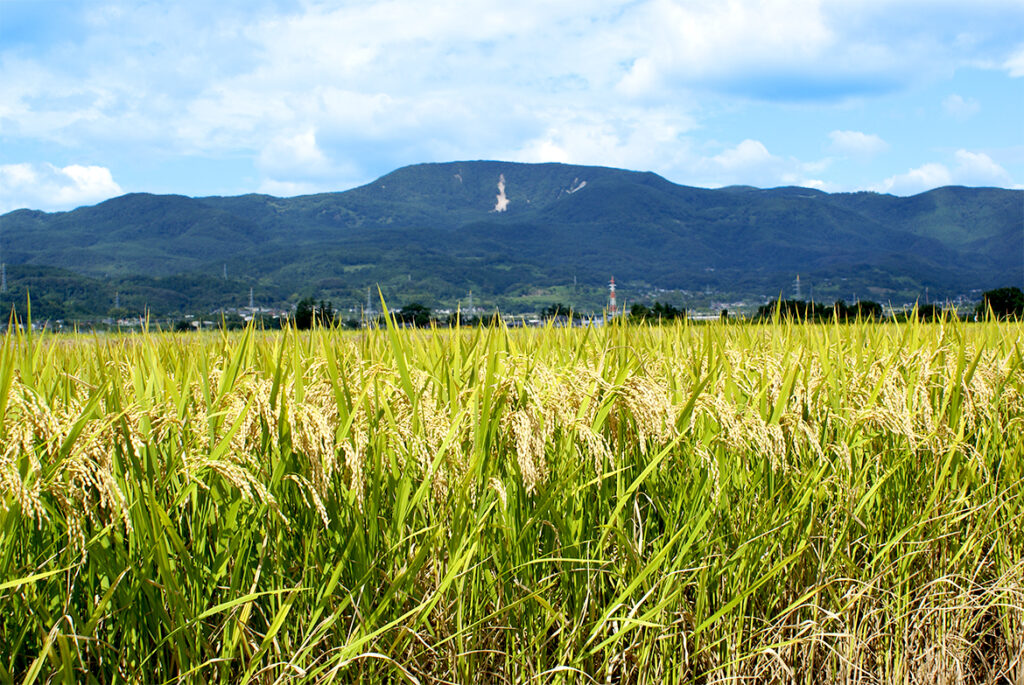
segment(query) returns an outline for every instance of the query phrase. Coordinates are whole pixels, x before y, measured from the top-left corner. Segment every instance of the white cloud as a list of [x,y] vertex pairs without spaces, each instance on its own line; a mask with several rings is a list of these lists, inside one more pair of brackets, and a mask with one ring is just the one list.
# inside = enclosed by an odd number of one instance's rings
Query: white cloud
[[[979,0],[970,4],[901,0],[653,0],[637,3],[634,11],[626,13],[624,24],[633,30],[635,52],[626,63],[630,67],[617,84],[624,95],[671,98],[680,86],[695,87],[752,98],[801,101],[814,100],[836,101],[899,90],[936,79],[944,79],[957,68],[965,66],[992,68],[1005,57],[1007,40],[1019,40],[1019,27],[1024,19],[1024,5],[1010,0]],[[1024,75],[1024,46],[1005,65],[1012,72]]]
[[649,57],[642,57],[635,60],[630,68],[616,85],[616,90],[629,97],[641,98],[661,90],[665,87],[660,80],[660,75],[653,59]]
[[973,152],[962,149],[955,153],[956,166],[954,176],[957,183],[962,185],[1010,187],[1014,185],[1013,180],[1008,172],[985,153]]
[[[343,187],[409,163],[487,157],[602,164],[654,170],[676,180],[714,184],[829,183],[817,165],[787,157],[781,142],[771,142],[775,156],[756,140],[696,152],[699,121],[729,111],[719,137],[734,141],[766,135],[748,115],[748,99],[843,101],[944,77],[966,64],[1024,75],[1024,46],[1013,29],[1024,17],[1024,5],[1012,0],[981,0],[971,3],[882,0],[596,0],[524,0],[512,6],[487,0],[390,0],[374,3],[256,1],[149,3],[109,0],[82,6],[87,19],[79,33],[18,50],[0,45],[0,133],[22,151],[42,141],[50,149],[99,150],[181,169],[211,159],[253,165],[242,174],[284,192]],[[831,142],[841,155],[878,154],[886,143],[873,134],[837,130]],[[131,164],[97,160],[122,170]],[[14,203],[37,201],[27,194]]]
[[747,172],[764,167],[767,164],[773,163],[775,159],[763,144],[759,141],[748,139],[738,144],[735,148],[729,149],[713,157],[710,161],[724,171],[733,173],[738,172]]
[[980,111],[980,105],[976,100],[969,98],[965,98],[958,94],[952,94],[943,100],[943,108],[946,113],[954,118],[962,121],[971,117]]
[[831,150],[836,153],[858,157],[871,157],[886,151],[890,147],[882,138],[875,134],[867,134],[859,131],[841,130],[834,130],[829,135],[831,142]]
[[881,192],[887,192],[899,195],[910,195],[926,191],[938,187],[952,185],[1009,187],[1017,187],[1010,174],[987,154],[960,149],[954,155],[952,168],[943,163],[931,162],[909,171],[889,178],[871,189]]
[[567,119],[561,124],[554,124],[540,136],[531,140],[523,147],[504,156],[515,161],[608,165],[632,169],[654,171],[675,182],[705,187],[713,187],[740,184],[770,187],[793,185],[831,190],[838,189],[819,177],[833,162],[828,158],[808,162],[772,154],[761,140],[747,139],[735,145],[714,151],[696,151],[685,124],[673,121],[667,114],[659,117],[624,119],[594,117]]
[[620,89],[631,94],[665,88],[668,83],[681,81],[707,84],[717,79],[731,79],[733,75],[754,69],[758,73],[812,61],[833,45],[835,35],[822,12],[818,0],[764,0],[749,3],[708,1],[680,2],[669,0],[653,0],[642,5],[633,19],[637,35],[644,34],[645,41],[637,46],[649,45],[619,82]]
[[271,179],[266,179],[261,182],[257,192],[280,197],[288,197],[325,192],[329,192],[337,190],[338,188],[318,183],[308,182],[279,181]]
[[1003,64],[1003,68],[1008,71],[1009,75],[1015,78],[1024,77],[1024,45],[1020,45],[1017,49]]
[[60,168],[50,164],[20,164],[0,165],[0,212],[26,207],[35,209],[56,210],[70,209],[81,205],[94,203],[123,193],[122,188],[115,182],[109,169],[101,166],[70,165]]
[[522,146],[507,153],[509,160],[525,162],[555,162],[612,166],[670,174],[678,170],[689,153],[689,143],[684,136],[694,125],[692,119],[684,114],[656,109],[627,109],[602,113],[582,113],[571,110],[557,110],[541,113],[547,123],[540,135],[526,141]]
[[[414,121],[424,129],[442,128],[440,137],[457,138],[459,125],[445,130],[446,107],[424,112],[415,103],[443,100],[452,110],[466,109],[482,118],[498,110],[543,111],[573,102],[590,112],[606,108],[618,85],[620,94],[671,101],[676,107],[690,97],[680,84],[762,96],[833,97],[877,88],[947,62],[948,46],[927,36],[945,31],[940,17],[960,11],[944,5],[909,30],[897,2],[827,3],[820,0],[595,0],[586,4],[525,0],[513,8],[486,0],[438,0],[426,7],[418,0],[392,0],[382,3],[257,3],[257,11],[245,12],[243,4],[225,3],[214,10],[198,3],[109,3],[87,11],[90,32],[76,42],[60,41],[30,60],[0,51],[0,116],[12,119],[20,135],[62,142],[130,136],[150,141],[161,148],[198,154],[244,151],[258,158],[268,140],[311,128],[326,134],[335,114],[354,124],[349,137],[380,139],[403,135]],[[984,36],[964,43],[984,50]],[[947,21],[960,37],[964,22]],[[317,137],[322,150],[330,157],[326,138]]]
[[328,159],[317,145],[316,133],[312,129],[293,135],[278,136],[265,146],[260,154],[258,161],[260,168],[271,175],[287,174],[302,177],[317,176],[328,170],[330,166]]
[[953,181],[952,173],[945,165],[938,163],[927,163],[919,167],[910,170],[903,174],[895,175],[887,179],[872,189],[882,192],[900,195],[911,195],[942,186],[950,185]]
[[688,160],[685,168],[680,169],[680,176],[694,179],[693,185],[712,187],[734,185],[753,185],[759,187],[775,187],[786,185],[831,189],[831,184],[816,177],[827,169],[833,161],[829,158],[807,162],[791,157],[780,156],[772,153],[760,140],[747,139],[714,155],[706,155]]

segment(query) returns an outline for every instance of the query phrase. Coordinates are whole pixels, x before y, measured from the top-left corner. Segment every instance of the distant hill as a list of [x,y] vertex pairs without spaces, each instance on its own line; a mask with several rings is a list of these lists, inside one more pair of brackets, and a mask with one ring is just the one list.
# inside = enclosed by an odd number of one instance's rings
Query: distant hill
[[286,304],[308,294],[346,305],[365,300],[367,286],[380,285],[388,297],[399,302],[419,299],[433,305],[465,299],[471,289],[480,301],[510,305],[573,283],[579,306],[598,306],[609,275],[638,295],[656,288],[722,293],[731,297],[771,297],[789,289],[797,273],[823,297],[870,297],[881,300],[915,299],[927,288],[933,298],[942,298],[1024,281],[1024,190],[948,187],[905,198],[873,193],[829,194],[806,188],[760,189],[742,186],[711,190],[676,185],[657,175],[603,167],[478,161],[408,166],[350,191],[285,198],[257,195],[197,198],[132,194],[68,212],[15,211],[0,217],[0,238],[13,298],[32,279],[32,295],[55,304],[77,287],[91,293],[74,312],[97,309],[116,292],[123,305],[172,312],[200,307],[244,304],[251,286],[262,303]]

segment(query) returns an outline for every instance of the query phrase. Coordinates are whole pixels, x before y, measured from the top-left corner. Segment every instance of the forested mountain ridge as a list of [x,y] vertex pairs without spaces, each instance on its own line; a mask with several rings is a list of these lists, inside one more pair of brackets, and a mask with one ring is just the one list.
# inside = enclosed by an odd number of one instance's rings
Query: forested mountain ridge
[[676,185],[655,174],[602,167],[484,161],[407,166],[353,190],[287,198],[256,195],[193,198],[169,195],[131,194],[67,212],[15,211],[0,217],[0,246],[12,286],[31,276],[36,294],[53,291],[52,302],[62,299],[44,274],[58,274],[66,294],[79,277],[92,289],[124,291],[128,303],[141,292],[153,310],[182,311],[190,307],[236,303],[252,287],[262,302],[282,304],[307,294],[345,301],[365,298],[366,287],[379,284],[391,298],[452,302],[472,290],[483,300],[505,301],[575,281],[597,294],[612,274],[628,290],[657,288],[717,292],[754,298],[784,291],[798,274],[825,294],[901,299],[929,290],[934,297],[947,297],[1024,281],[1024,190],[946,187],[908,198],[872,193],[830,194],[811,189],[734,187],[712,190]]

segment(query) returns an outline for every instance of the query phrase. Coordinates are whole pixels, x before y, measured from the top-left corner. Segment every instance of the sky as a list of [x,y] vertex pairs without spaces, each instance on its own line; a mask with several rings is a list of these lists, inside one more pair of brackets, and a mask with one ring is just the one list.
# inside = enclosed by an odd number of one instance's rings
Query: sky
[[1024,0],[833,0],[430,0],[335,2],[272,0],[178,0],[171,2],[0,0],[0,214],[18,208],[66,210],[130,192],[229,195],[257,192],[283,196],[349,189],[408,164],[476,159],[604,165],[659,173],[673,182],[701,187],[802,185],[830,192],[868,190],[906,196],[948,184],[1024,188]]

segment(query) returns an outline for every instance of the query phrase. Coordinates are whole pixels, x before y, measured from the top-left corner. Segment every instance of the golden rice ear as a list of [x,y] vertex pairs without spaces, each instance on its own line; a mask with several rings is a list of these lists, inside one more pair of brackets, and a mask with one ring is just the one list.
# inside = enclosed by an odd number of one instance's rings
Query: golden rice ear
[[962,327],[839,325],[631,327],[618,325],[588,332],[568,329],[350,336],[333,331],[183,339],[150,335],[92,343],[71,339],[0,347],[0,564],[0,654],[0,681],[35,677],[71,681],[88,672],[100,680],[385,681],[396,678],[458,682],[576,677],[603,682],[953,682],[1017,678],[1024,637],[1024,564],[1019,557],[1024,386],[1019,324]]
[[519,409],[509,415],[507,421],[507,429],[511,435],[517,462],[525,491],[531,494],[535,492],[537,485],[543,482],[546,476],[545,445],[544,434],[539,420],[533,412],[525,409]]

